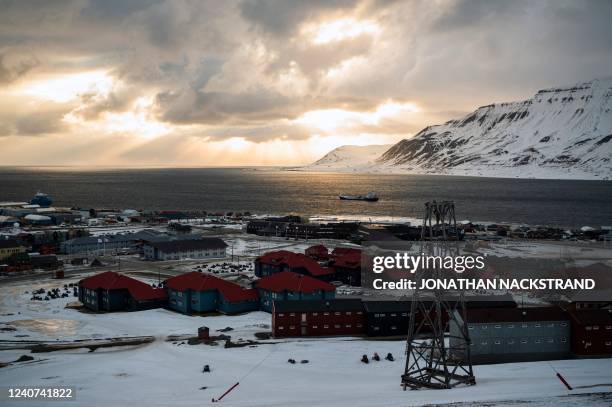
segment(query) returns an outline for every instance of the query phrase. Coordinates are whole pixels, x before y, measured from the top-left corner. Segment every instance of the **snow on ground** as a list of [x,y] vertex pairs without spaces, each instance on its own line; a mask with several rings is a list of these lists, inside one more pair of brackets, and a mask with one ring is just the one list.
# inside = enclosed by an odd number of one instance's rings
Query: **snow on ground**
[[[350,337],[268,340],[256,346],[226,349],[222,346],[192,345],[164,341],[168,335],[194,334],[200,325],[210,326],[212,332],[228,326],[235,329],[226,333],[233,339],[254,339],[254,333],[269,330],[270,314],[259,312],[236,316],[188,316],[161,309],[137,312],[90,314],[64,308],[74,297],[35,303],[25,291],[44,286],[48,288],[59,286],[57,281],[49,280],[30,286],[26,283],[0,285],[0,322],[16,327],[16,331],[0,332],[0,340],[64,340],[126,336],[154,335],[157,339],[153,343],[136,347],[99,349],[94,352],[78,350],[33,354],[35,361],[15,364],[0,369],[0,386],[62,386],[75,387],[79,405],[98,406],[116,405],[181,406],[207,404],[236,382],[241,384],[220,403],[233,406],[316,406],[398,406],[498,400],[536,400],[538,405],[560,404],[605,405],[602,396],[579,398],[555,398],[569,393],[558,380],[549,362],[507,364],[475,367],[478,386],[444,391],[401,391],[399,380],[403,367],[403,341],[384,341]],[[574,390],[571,394],[612,391],[612,359],[554,361],[551,365],[564,375],[573,386],[605,385]],[[362,354],[372,355],[375,351],[384,356],[389,351],[397,357],[395,362],[380,361],[364,365],[359,360]],[[28,352],[23,350],[0,350],[0,361],[11,361]],[[41,405],[41,402],[3,401],[3,406]],[[307,359],[310,363],[293,365],[286,362],[290,358],[297,360]],[[211,365],[212,373],[202,373],[203,364]],[[54,405],[76,405],[70,401],[57,401]]]

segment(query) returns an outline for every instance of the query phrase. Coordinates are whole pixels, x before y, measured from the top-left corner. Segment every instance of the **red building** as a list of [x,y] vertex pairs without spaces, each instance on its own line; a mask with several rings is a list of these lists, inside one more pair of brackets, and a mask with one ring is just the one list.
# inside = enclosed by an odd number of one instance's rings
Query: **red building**
[[331,260],[329,265],[335,270],[335,279],[351,286],[361,286],[361,260],[362,252],[358,249],[337,247],[332,252],[330,256]]
[[333,280],[334,271],[332,268],[324,267],[315,260],[303,254],[283,250],[266,253],[255,260],[255,276],[262,277],[268,276],[285,271],[289,271],[295,273],[305,275],[326,281]]
[[277,301],[273,302],[272,319],[272,333],[274,337],[324,336],[350,336],[363,335],[365,331],[365,317],[361,299],[333,299],[331,300]]
[[124,275],[114,272],[109,271],[86,278],[79,281],[79,299],[86,307],[96,311],[105,311],[140,310],[160,307],[165,305],[167,301],[166,291],[162,288],[153,288],[148,284]]
[[260,309],[268,312],[272,312],[273,302],[279,301],[318,300],[327,300],[335,298],[335,286],[326,282],[315,279],[311,277],[286,271],[284,271],[260,279],[254,283],[259,295],[260,303]]
[[588,310],[580,310],[571,312],[572,339],[571,343],[572,354],[577,357],[612,357],[612,309],[606,310],[602,309],[598,310],[590,309]]

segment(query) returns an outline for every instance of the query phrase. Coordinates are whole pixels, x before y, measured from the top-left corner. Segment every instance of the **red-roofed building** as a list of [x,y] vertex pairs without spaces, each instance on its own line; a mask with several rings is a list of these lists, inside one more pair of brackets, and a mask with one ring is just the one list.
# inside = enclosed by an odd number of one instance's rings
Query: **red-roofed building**
[[260,309],[271,313],[273,302],[278,301],[301,300],[322,300],[335,298],[335,286],[323,281],[318,280],[309,276],[288,271],[283,271],[264,277],[255,282],[255,286],[258,292],[260,301]]
[[317,261],[321,261],[328,260],[329,258],[329,252],[327,248],[323,245],[319,244],[320,245],[315,245],[310,247],[305,250],[305,255]]
[[207,273],[191,272],[167,279],[165,285],[168,291],[168,303],[170,308],[184,313],[217,311],[227,314],[232,314],[251,311],[259,309],[259,298],[255,289],[247,289],[235,283],[227,281]]
[[335,270],[335,279],[351,286],[361,286],[361,257],[362,253],[361,250],[352,248],[343,248],[337,247],[332,252],[330,256],[330,266]]
[[79,300],[88,308],[95,311],[103,311],[140,310],[160,307],[165,305],[167,300],[167,296],[164,288],[154,288],[148,284],[124,275],[114,272],[109,271],[89,277],[79,281]]
[[333,280],[334,270],[331,268],[321,266],[318,262],[303,254],[281,250],[266,253],[255,260],[255,275],[259,277],[264,277],[285,271],[291,272],[308,276],[325,281]]

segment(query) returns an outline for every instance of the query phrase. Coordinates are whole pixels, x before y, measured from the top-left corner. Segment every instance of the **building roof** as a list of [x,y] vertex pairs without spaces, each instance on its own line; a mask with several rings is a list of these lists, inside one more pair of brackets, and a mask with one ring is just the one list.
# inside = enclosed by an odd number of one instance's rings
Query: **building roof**
[[79,286],[93,290],[101,289],[110,290],[128,290],[131,296],[135,299],[140,301],[145,300],[153,300],[166,298],[166,292],[163,288],[155,289],[148,284],[124,275],[112,271],[108,271],[80,280]]
[[344,298],[342,299],[318,300],[298,300],[274,301],[273,305],[275,312],[306,312],[345,311],[363,311],[362,301],[358,298]]
[[0,239],[0,249],[11,248],[12,248],[18,247],[23,246],[16,241],[17,240],[12,239]]
[[[355,268],[361,268],[361,250],[356,249],[352,249],[336,248],[332,253],[335,257],[333,264],[334,267]],[[344,249],[337,252],[336,249]],[[336,254],[333,253],[336,252]]]
[[570,318],[567,312],[557,307],[534,307],[532,308],[500,308],[490,309],[486,308],[480,309],[470,309],[467,313],[467,319],[469,323],[482,323],[505,322],[520,322],[543,321],[569,321]]
[[329,275],[334,273],[333,269],[321,266],[318,262],[307,256],[305,254],[292,252],[283,250],[269,252],[257,258],[256,261],[262,263],[277,266],[284,265],[290,268],[301,268],[306,270],[310,275],[315,277]]
[[231,302],[254,300],[258,298],[257,290],[251,289],[247,289],[237,284],[217,277],[211,274],[196,272],[191,272],[167,279],[165,283],[166,287],[174,290],[183,291],[187,290],[200,291],[218,291],[227,300]]
[[203,238],[196,240],[175,240],[149,243],[149,245],[165,253],[173,253],[197,250],[216,249],[225,248],[228,246],[221,238]]
[[279,293],[285,291],[308,293],[312,293],[319,290],[326,291],[335,291],[335,286],[326,282],[321,281],[311,277],[293,272],[283,271],[260,279],[255,283],[257,288]]

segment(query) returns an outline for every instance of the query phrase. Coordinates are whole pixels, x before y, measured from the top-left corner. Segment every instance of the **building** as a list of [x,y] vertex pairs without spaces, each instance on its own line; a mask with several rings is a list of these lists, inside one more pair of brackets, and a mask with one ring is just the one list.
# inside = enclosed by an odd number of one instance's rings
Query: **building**
[[166,305],[167,299],[165,290],[161,288],[153,288],[148,284],[115,272],[109,271],[89,277],[79,281],[79,299],[84,306],[94,311],[127,311],[140,310],[160,307]]
[[255,259],[255,275],[259,277],[264,277],[286,271],[308,276],[326,281],[333,281],[334,274],[334,270],[328,267],[324,267],[316,261],[309,257],[303,254],[282,250],[267,253]]
[[599,309],[595,310],[579,310],[570,313],[571,317],[572,336],[571,345],[571,351],[573,356],[582,358],[589,357],[612,357],[612,309]]
[[272,333],[274,337],[324,336],[345,335],[350,336],[363,335],[365,320],[361,299],[329,299],[327,300],[274,301],[272,309]]
[[168,293],[168,306],[172,309],[186,314],[218,311],[227,314],[232,314],[257,310],[259,306],[259,301],[256,290],[243,288],[239,285],[205,273],[192,272],[170,278],[165,283]]
[[330,258],[330,265],[334,270],[334,279],[350,286],[361,286],[361,258],[362,254],[361,249],[336,247],[331,253]]
[[328,248],[323,245],[319,244],[320,245],[315,245],[310,247],[305,250],[305,255],[317,261],[324,261],[329,260],[329,252]]
[[0,260],[4,260],[18,253],[25,253],[25,247],[13,239],[0,239]]
[[388,336],[407,335],[409,326],[409,317],[411,310],[411,301],[399,301],[391,300],[371,301],[363,300],[363,307],[366,315],[365,322],[365,332],[367,336]]
[[327,300],[335,298],[335,286],[308,276],[287,271],[283,271],[260,279],[254,283],[259,295],[260,301],[260,309],[271,313],[273,302],[304,300]]
[[63,266],[63,262],[58,259],[56,255],[52,254],[45,255],[41,254],[35,254],[29,253],[29,260],[33,269],[38,269],[53,270],[59,268]]
[[[467,313],[469,335],[471,340],[470,352],[473,363],[477,364],[549,360],[566,358],[570,353],[570,319],[569,314],[557,307],[535,307],[533,308],[506,308],[484,309],[470,309]],[[450,327],[451,346],[457,346],[454,338],[461,338],[457,325],[451,322]]]
[[160,242],[146,243],[143,248],[145,258],[151,260],[166,260],[195,259],[209,259],[222,258],[226,257],[226,251],[227,245],[221,238],[202,238],[197,240],[175,240]]

